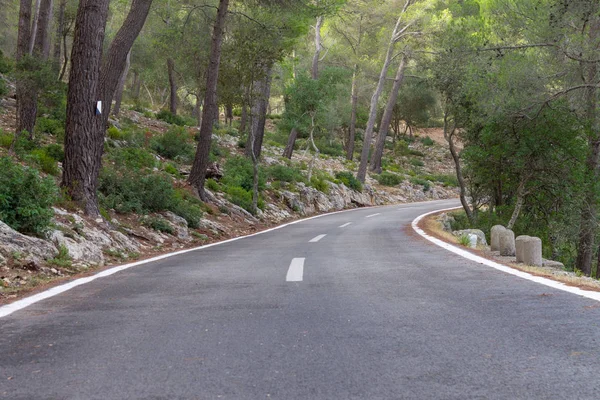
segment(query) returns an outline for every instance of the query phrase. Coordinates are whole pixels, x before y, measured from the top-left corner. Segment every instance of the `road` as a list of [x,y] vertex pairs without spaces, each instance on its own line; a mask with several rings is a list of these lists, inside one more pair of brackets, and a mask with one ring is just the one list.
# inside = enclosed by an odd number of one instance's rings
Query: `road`
[[421,213],[458,204],[455,200],[350,211],[313,219],[274,231],[136,267],[78,287],[0,319],[0,399],[54,399],[546,399],[600,399],[600,303],[512,276],[461,258],[422,239],[411,231],[410,222]]

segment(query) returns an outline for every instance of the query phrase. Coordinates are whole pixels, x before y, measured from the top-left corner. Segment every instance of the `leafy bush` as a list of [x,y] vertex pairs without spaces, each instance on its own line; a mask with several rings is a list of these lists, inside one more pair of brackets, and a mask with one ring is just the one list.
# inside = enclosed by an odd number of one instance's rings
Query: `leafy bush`
[[58,175],[58,168],[57,161],[52,157],[48,155],[45,149],[37,149],[32,151],[28,157],[39,166],[42,171],[48,174],[53,175]]
[[424,162],[418,159],[411,159],[410,162],[411,165],[419,167],[423,167],[424,166]]
[[6,58],[3,53],[1,49],[0,52],[0,74],[6,74],[12,71],[12,64],[9,59]]
[[180,175],[179,171],[174,165],[170,163],[166,163],[163,168],[165,172],[166,172],[176,177],[180,177]]
[[434,141],[428,136],[425,136],[425,137],[421,139],[422,144],[426,146],[432,146],[434,145]]
[[[221,181],[225,186],[237,186],[251,192],[253,189],[253,166],[252,161],[245,157],[234,157],[229,159],[224,166],[224,175]],[[259,170],[259,191],[265,190],[265,177],[263,172]]]
[[29,153],[37,148],[38,144],[34,141],[29,139],[29,135],[26,131],[22,131],[17,137],[15,142],[14,147],[16,154],[20,157],[25,156]]
[[169,234],[174,234],[174,229],[168,221],[163,218],[157,217],[148,217],[143,220],[143,224],[157,231]]
[[207,188],[213,192],[216,192],[220,190],[219,184],[214,180],[214,179],[210,178],[206,180],[205,184],[206,188]]
[[126,134],[122,131],[114,126],[110,126],[107,131],[107,135],[110,139],[115,140],[119,140],[119,141],[127,139],[126,138]]
[[133,169],[153,168],[157,165],[157,161],[154,155],[146,150],[141,148],[117,148],[111,150],[108,155],[108,158],[120,167],[125,167]]
[[170,211],[178,215],[186,220],[190,228],[198,228],[204,212],[202,211],[204,204],[190,193],[182,189],[176,189],[175,194],[174,203]]
[[172,114],[169,110],[161,110],[156,114],[156,118],[158,119],[174,125],[181,126],[190,125],[194,125],[195,121],[192,122],[188,119],[184,117],[177,115]]
[[457,187],[459,186],[458,181],[456,175],[450,174],[451,175],[439,174],[430,174],[426,175],[422,175],[422,178],[429,180],[429,181],[442,183],[444,186]]
[[[226,191],[229,201],[241,207],[250,213],[254,213],[252,205],[252,191],[245,190],[244,188],[237,186],[229,186]],[[259,197],[257,204],[259,209],[264,209],[264,200]]]
[[425,192],[429,190],[431,185],[430,182],[424,179],[416,177],[414,177],[410,180],[412,184],[418,185],[422,185],[423,187],[423,191]]
[[48,260],[48,264],[60,267],[67,268],[71,267],[72,263],[72,259],[70,255],[67,247],[63,245],[59,245],[59,252],[57,256],[52,259]]
[[8,157],[0,158],[0,194],[0,219],[17,231],[39,235],[43,234],[49,225],[53,214],[51,207],[57,196],[58,191],[54,180],[50,178],[41,178],[38,172],[31,168],[24,167],[15,163]]
[[12,143],[13,139],[14,139],[14,135],[9,133],[5,133],[4,131],[0,130],[0,147],[3,147],[8,149]]
[[329,190],[330,188],[328,182],[324,178],[317,176],[313,176],[311,177],[310,186],[311,186],[317,190],[326,194],[329,194]]
[[54,136],[60,139],[64,138],[65,132],[65,127],[63,122],[57,119],[41,117],[37,119],[36,123],[35,130],[38,134],[49,134]]
[[396,186],[402,182],[404,178],[396,174],[387,172],[384,172],[379,175],[376,178],[379,183],[386,186]]
[[9,91],[8,92],[8,88],[4,79],[0,76],[0,97],[3,96],[7,95]]
[[291,183],[307,181],[305,178],[299,170],[294,168],[283,165],[274,165],[268,169],[268,174],[269,178],[275,181],[279,181]]
[[343,172],[337,172],[335,176],[337,180],[338,180],[346,186],[356,191],[362,192],[362,183],[356,179],[352,173],[350,172],[345,171]]
[[189,135],[185,128],[173,127],[165,133],[154,140],[152,147],[157,153],[164,157],[171,159],[180,159],[183,161],[189,161],[193,159],[194,153],[194,148],[188,141]]
[[342,144],[336,142],[323,139],[315,140],[315,143],[319,149],[320,153],[326,155],[337,157],[344,156],[345,152],[344,148],[343,148]]
[[44,146],[44,150],[48,156],[52,157],[55,160],[59,162],[63,162],[64,160],[64,155],[65,157],[63,146],[59,144],[51,144],[45,147]]

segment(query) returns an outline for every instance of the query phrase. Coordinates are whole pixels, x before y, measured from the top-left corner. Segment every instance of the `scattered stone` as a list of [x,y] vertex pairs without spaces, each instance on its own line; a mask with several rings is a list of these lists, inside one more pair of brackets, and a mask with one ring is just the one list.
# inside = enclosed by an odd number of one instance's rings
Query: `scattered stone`
[[460,237],[464,235],[469,236],[474,234],[477,238],[477,244],[487,246],[487,243],[486,238],[484,232],[478,229],[464,229],[466,230],[453,231],[452,234],[457,237]]
[[548,260],[544,259],[543,262],[543,267],[551,268],[563,271],[565,267],[563,263],[556,261],[552,260]]
[[163,213],[163,215],[174,229],[178,238],[187,241],[191,240],[188,229],[188,225],[187,221],[183,218],[173,213],[173,212],[168,211]]
[[0,220],[0,254],[5,258],[10,258],[17,254],[21,254],[20,258],[41,263],[42,261],[52,259],[58,254],[58,250],[50,243],[42,239],[26,236],[14,230]]
[[451,216],[446,213],[443,213],[438,216],[437,221],[441,224],[444,231],[448,232],[452,232],[452,222],[456,221],[455,220],[454,217]]

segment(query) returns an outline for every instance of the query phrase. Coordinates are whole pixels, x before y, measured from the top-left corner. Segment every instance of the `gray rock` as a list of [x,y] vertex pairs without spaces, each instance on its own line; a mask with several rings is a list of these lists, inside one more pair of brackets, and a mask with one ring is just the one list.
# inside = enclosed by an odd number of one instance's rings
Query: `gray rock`
[[565,267],[563,263],[556,261],[552,260],[548,260],[544,259],[543,262],[543,267],[551,268],[561,270],[561,271],[564,270]]
[[514,233],[511,229],[506,229],[500,232],[500,241],[499,239],[500,255],[503,256],[515,256],[516,252],[515,245],[515,238]]
[[57,247],[64,246],[68,251],[69,255],[75,263],[76,262],[87,265],[93,265],[100,266],[104,265],[104,257],[101,246],[78,235],[75,239],[65,236],[63,232],[58,230],[51,231],[50,238]]
[[454,217],[451,216],[446,213],[443,213],[438,216],[437,221],[442,225],[442,229],[447,232],[451,232],[452,230],[452,222],[456,221],[455,220]]
[[500,237],[502,232],[507,229],[504,226],[500,225],[496,225],[491,228],[491,250],[494,251],[500,251]]
[[453,236],[459,237],[463,235],[469,236],[470,235],[476,235],[477,237],[477,244],[486,246],[487,244],[486,238],[484,232],[478,229],[464,229],[466,230],[461,230],[452,232]]
[[12,257],[16,254],[20,254],[22,259],[33,261],[37,263],[54,258],[58,254],[58,250],[50,243],[42,239],[26,236],[14,230],[0,220],[0,253],[4,258],[8,258]]
[[190,233],[189,235],[188,225],[187,221],[183,218],[169,211],[163,213],[163,215],[176,232],[176,236],[180,239],[185,240],[191,240]]

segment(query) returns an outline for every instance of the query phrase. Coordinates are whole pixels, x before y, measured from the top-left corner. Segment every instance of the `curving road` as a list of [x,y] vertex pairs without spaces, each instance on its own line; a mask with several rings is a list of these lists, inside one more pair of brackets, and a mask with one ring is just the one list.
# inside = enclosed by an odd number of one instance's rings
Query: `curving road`
[[316,218],[274,231],[144,265],[78,287],[0,319],[0,398],[8,399],[410,399],[600,399],[600,303],[499,272],[453,255],[413,234],[409,223],[421,213],[458,204],[455,200],[358,210]]

